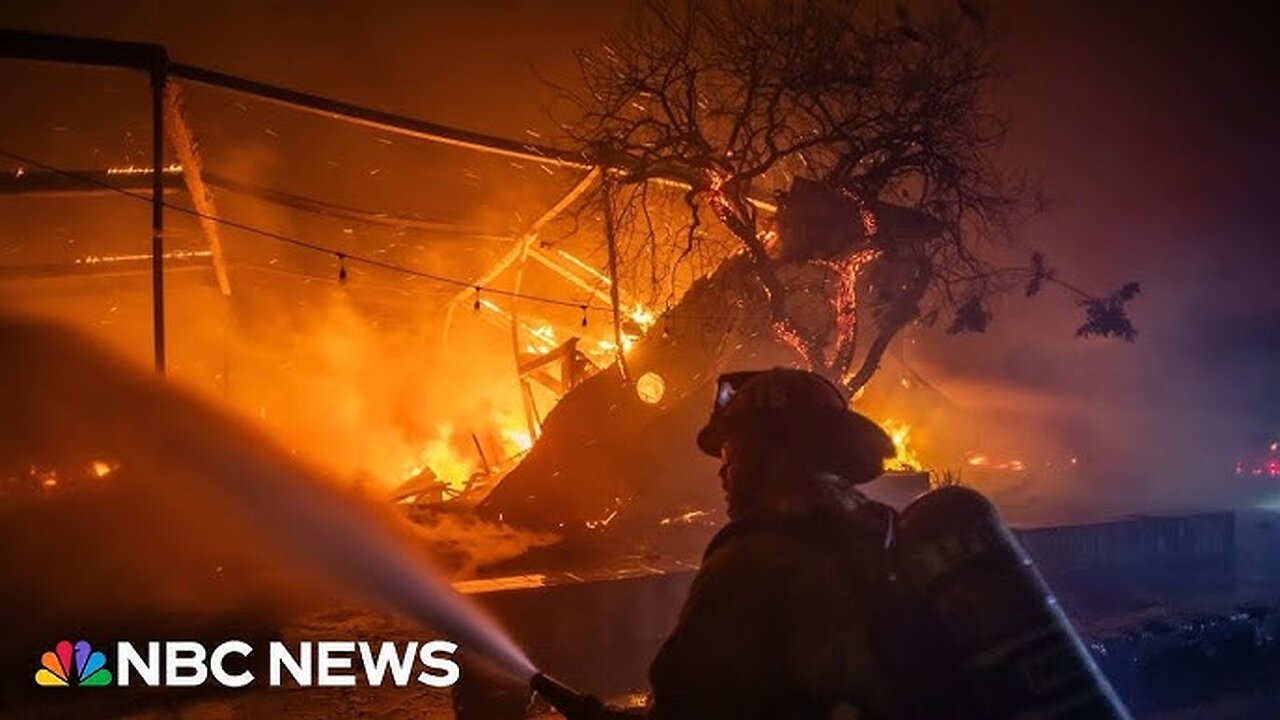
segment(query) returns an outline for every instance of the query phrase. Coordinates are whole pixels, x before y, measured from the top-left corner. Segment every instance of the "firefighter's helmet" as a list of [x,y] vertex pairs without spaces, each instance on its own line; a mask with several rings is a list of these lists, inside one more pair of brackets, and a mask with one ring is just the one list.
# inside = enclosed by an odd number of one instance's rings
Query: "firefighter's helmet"
[[786,446],[798,457],[805,457],[814,470],[834,472],[856,482],[866,482],[882,473],[884,460],[895,455],[893,443],[888,434],[870,419],[849,409],[845,395],[834,383],[813,372],[784,368],[730,373],[719,377],[711,418],[697,436],[698,447],[705,453],[718,457],[725,442],[734,437],[775,446]]

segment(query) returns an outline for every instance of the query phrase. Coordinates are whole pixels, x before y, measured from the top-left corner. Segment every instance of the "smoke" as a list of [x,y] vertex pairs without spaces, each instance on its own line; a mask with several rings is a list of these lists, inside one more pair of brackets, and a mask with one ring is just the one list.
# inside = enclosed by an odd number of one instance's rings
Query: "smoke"
[[[1140,338],[1134,343],[1077,339],[1071,334],[1079,319],[1073,306],[1050,297],[1028,302],[1012,298],[998,309],[995,322],[984,335],[954,336],[919,328],[910,329],[885,363],[864,400],[864,409],[877,417],[892,417],[911,424],[911,438],[919,455],[932,470],[958,472],[961,480],[990,495],[1010,520],[1023,525],[1098,520],[1130,513],[1177,512],[1235,507],[1250,501],[1250,491],[1232,472],[1247,419],[1231,409],[1224,388],[1245,378],[1207,372],[1204,359],[1187,353],[1194,327],[1186,317],[1162,308],[1158,314],[1140,306]],[[1159,292],[1151,303],[1177,303],[1176,297]]]

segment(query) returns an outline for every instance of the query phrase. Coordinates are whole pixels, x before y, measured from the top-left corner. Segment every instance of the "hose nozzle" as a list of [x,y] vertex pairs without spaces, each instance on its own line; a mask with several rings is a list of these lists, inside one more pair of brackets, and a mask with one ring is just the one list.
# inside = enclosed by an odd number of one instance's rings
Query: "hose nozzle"
[[539,671],[529,682],[532,689],[569,720],[587,720],[604,716],[605,706],[598,698],[573,690],[563,683]]

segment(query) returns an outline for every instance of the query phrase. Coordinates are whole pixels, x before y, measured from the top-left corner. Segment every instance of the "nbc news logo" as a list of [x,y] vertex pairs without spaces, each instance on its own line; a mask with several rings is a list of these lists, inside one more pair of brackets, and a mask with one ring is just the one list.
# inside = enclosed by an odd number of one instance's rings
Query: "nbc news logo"
[[[240,688],[256,680],[247,660],[255,649],[245,641],[229,640],[208,649],[201,643],[192,641],[149,641],[143,651],[126,640],[116,643],[116,673],[108,669],[105,653],[93,650],[89,642],[62,640],[41,656],[41,665],[34,674],[36,685],[48,687],[105,686],[195,687],[211,681],[225,687]],[[391,684],[402,688],[414,682],[436,688],[450,687],[460,678],[460,666],[451,658],[458,646],[446,640],[397,642],[341,641],[300,641],[295,648],[275,640],[267,647],[268,684],[276,688],[288,682],[300,687],[352,687],[362,682],[370,686]]]
[[112,684],[113,675],[106,667],[106,658],[102,652],[93,650],[87,641],[81,640],[74,643],[68,640],[63,640],[57,643],[54,650],[45,652],[41,658],[41,667],[35,672],[35,680],[38,685],[59,687],[72,686],[106,686]]

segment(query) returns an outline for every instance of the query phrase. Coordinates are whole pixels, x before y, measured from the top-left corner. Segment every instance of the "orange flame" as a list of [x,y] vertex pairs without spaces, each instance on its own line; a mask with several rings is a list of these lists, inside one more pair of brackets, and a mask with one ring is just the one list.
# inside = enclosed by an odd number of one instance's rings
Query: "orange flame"
[[904,471],[922,469],[923,465],[911,444],[911,424],[887,418],[879,422],[892,439],[895,450],[895,457],[887,465],[890,470]]

